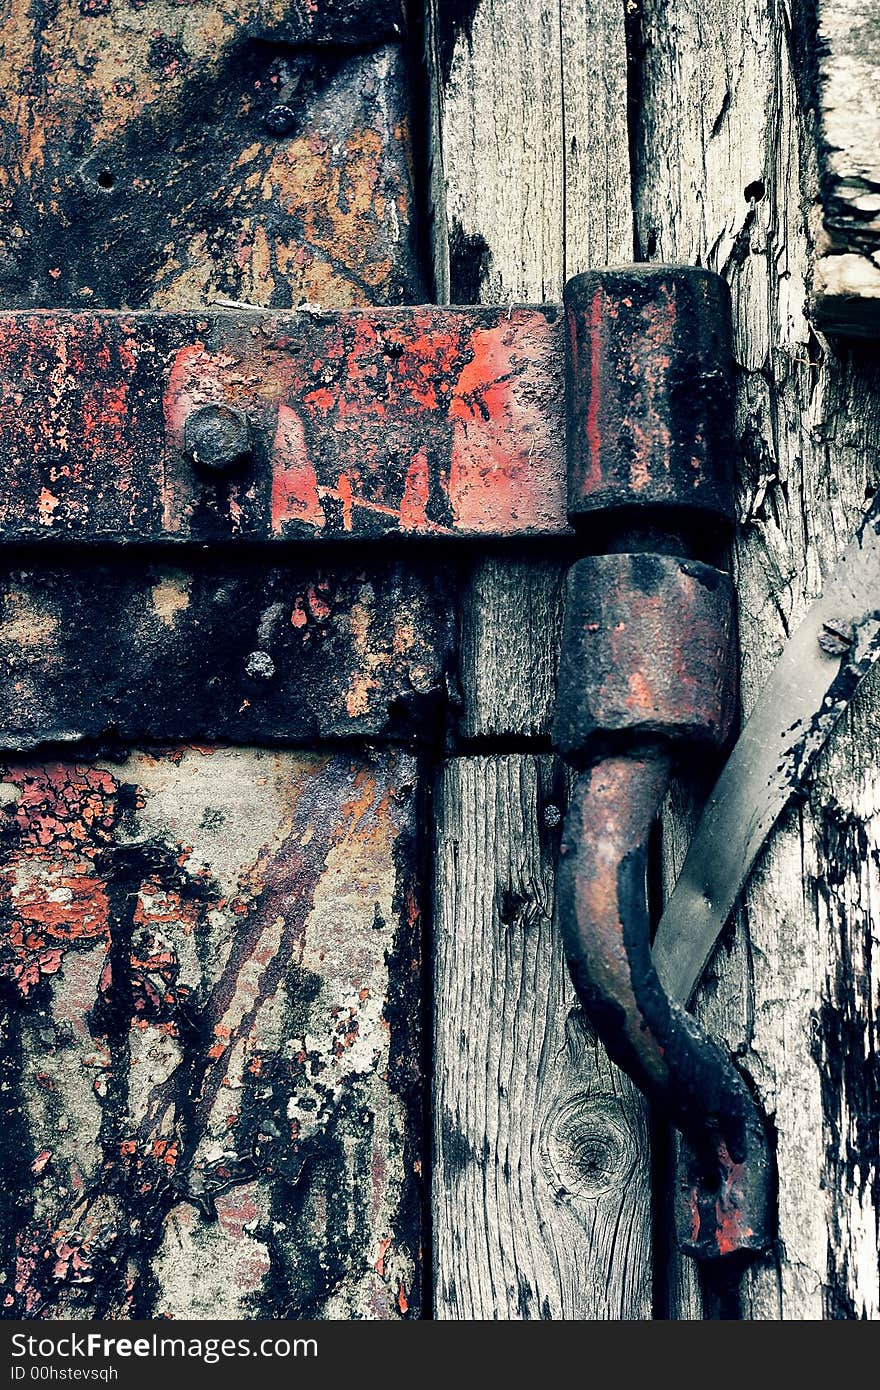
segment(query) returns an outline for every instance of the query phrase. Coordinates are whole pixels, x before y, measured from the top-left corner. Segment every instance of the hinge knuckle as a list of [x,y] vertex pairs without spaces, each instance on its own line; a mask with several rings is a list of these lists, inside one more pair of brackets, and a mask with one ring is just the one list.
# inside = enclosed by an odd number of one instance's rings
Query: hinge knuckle
[[568,577],[554,737],[557,749],[575,760],[602,746],[604,736],[722,745],[732,729],[735,707],[734,595],[730,577],[711,566],[660,554],[640,553],[589,556],[574,564]]
[[733,727],[736,703],[735,602],[730,576],[690,557],[733,523],[732,366],[729,295],[720,277],[700,269],[639,267],[580,275],[565,288],[568,516],[581,537],[614,552],[580,558],[568,576],[554,737],[555,747],[579,770],[563,836],[559,886],[561,925],[573,980],[586,1011],[610,1055],[679,1128],[687,1141],[676,1213],[681,1247],[704,1260],[765,1249],[769,1242],[773,1166],[763,1120],[735,1064],[663,990],[652,961],[646,873],[651,830],[676,765],[687,755],[724,744]]
[[571,279],[565,289],[568,429],[567,442],[569,515],[573,523],[592,513],[628,509],[682,509],[699,519],[730,525],[734,515],[732,479],[732,360],[728,285],[716,274],[695,268],[638,266],[621,269],[588,272]]

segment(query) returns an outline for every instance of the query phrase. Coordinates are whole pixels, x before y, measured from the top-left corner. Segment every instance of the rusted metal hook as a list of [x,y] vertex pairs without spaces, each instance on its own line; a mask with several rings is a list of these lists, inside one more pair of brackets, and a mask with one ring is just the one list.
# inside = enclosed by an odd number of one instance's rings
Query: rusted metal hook
[[727,1055],[661,987],[651,960],[646,880],[649,834],[669,781],[671,758],[658,750],[606,758],[578,777],[565,826],[560,880],[561,922],[571,972],[579,995],[608,1052],[681,1131],[686,1140],[680,1187],[676,1195],[676,1222],[681,1249],[703,1259],[766,1249],[770,1231],[769,1197],[772,1168],[764,1126],[747,1085]]
[[563,838],[559,885],[560,917],[570,969],[580,998],[606,1049],[681,1131],[687,1143],[675,1211],[680,1243],[686,1251],[704,1260],[765,1249],[770,1241],[773,1164],[764,1123],[747,1085],[731,1059],[663,989],[651,961],[647,868],[649,836],[678,759],[723,744],[731,729],[735,704],[732,586],[728,576],[708,565],[656,552],[665,525],[668,548],[685,551],[695,526],[722,522],[730,513],[730,349],[725,286],[705,271],[640,268],[579,277],[565,292],[569,324],[569,512],[574,525],[603,509],[613,520],[625,515],[627,552],[591,556],[576,563],[569,575],[554,742],[578,771]]

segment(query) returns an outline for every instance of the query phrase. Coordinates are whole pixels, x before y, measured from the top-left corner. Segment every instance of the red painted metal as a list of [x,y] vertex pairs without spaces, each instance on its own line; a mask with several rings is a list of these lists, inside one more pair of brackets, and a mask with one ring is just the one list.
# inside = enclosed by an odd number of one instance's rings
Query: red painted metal
[[[11,313],[0,316],[0,540],[165,541],[267,541],[360,539],[397,534],[423,537],[555,535],[566,533],[562,329],[558,309],[418,309],[308,313],[125,314]],[[206,404],[232,406],[250,421],[253,456],[229,477],[205,477],[185,451],[185,421]]]
[[568,445],[569,514],[574,519],[618,509],[657,509],[729,523],[733,520],[732,451],[732,363],[729,292],[720,276],[700,269],[646,265],[584,273],[567,282],[565,294],[569,424]]

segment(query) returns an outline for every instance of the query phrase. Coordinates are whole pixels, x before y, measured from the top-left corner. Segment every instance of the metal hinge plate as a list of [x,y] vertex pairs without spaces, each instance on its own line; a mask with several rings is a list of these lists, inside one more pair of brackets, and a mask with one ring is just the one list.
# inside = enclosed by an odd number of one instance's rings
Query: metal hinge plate
[[551,307],[502,310],[425,308],[324,313],[8,313],[0,316],[0,542],[269,542],[416,537],[552,536],[566,533],[563,335],[560,310]]

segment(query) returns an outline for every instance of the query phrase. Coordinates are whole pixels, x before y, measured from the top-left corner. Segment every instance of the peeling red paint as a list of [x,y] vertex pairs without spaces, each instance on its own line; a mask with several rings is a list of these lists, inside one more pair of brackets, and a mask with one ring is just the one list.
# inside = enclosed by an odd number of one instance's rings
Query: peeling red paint
[[[150,816],[152,768],[163,788],[163,764],[181,777],[195,750],[176,749],[142,759],[143,785],[120,779],[122,768],[11,764],[3,770],[4,785],[20,789],[19,800],[6,803],[2,829],[4,885],[30,869],[89,862],[106,911],[101,935],[84,942],[103,953],[103,966],[93,977],[93,998],[71,1001],[86,1050],[79,1055],[83,1089],[94,1096],[107,1125],[97,1174],[77,1173],[63,1154],[58,1167],[51,1146],[35,1147],[34,1176],[51,1169],[58,1196],[41,1187],[53,1216],[26,1221],[19,1233],[17,1312],[39,1318],[91,1305],[81,1301],[123,1266],[129,1227],[136,1221],[136,1264],[156,1248],[168,1214],[186,1199],[208,1218],[215,1210],[237,1252],[238,1288],[259,1295],[271,1262],[268,1249],[244,1230],[271,1201],[275,1176],[299,1172],[305,1156],[331,1144],[337,1093],[342,1103],[361,1076],[378,1084],[390,1073],[380,1062],[393,1041],[373,979],[382,981],[387,943],[359,925],[356,936],[311,943],[330,984],[330,997],[312,1021],[285,1024],[307,1030],[297,1053],[266,1049],[259,1021],[264,1011],[280,1009],[306,949],[309,918],[323,893],[333,898],[341,875],[370,896],[390,872],[383,894],[391,893],[396,873],[388,867],[404,823],[411,828],[413,764],[396,753],[361,761],[346,754],[289,756],[299,776],[284,779],[284,833],[237,873],[238,896],[220,893],[206,864],[194,871],[178,840],[148,840],[120,832],[121,807]],[[235,921],[231,953],[205,993],[180,983],[181,958],[194,938],[205,943],[213,913],[224,911]],[[379,1149],[383,1140],[358,1122],[356,1142],[367,1146],[363,1162],[383,1176],[373,1191],[374,1221],[388,1223],[389,1184],[399,1181]],[[129,1086],[159,1039],[172,1040],[171,1071],[138,1102]],[[79,907],[68,898],[69,921],[59,923],[59,971],[64,969],[62,950],[79,948]],[[286,1137],[278,1124],[290,1096],[303,1098],[303,1111],[289,1117]],[[199,1148],[205,1133],[228,1148],[219,1161]],[[414,891],[407,869],[399,895],[401,919]],[[395,1249],[408,1269],[413,1259],[398,1231]],[[125,1087],[119,1091],[120,1062],[131,1048]],[[396,1287],[388,1290],[386,1309],[401,1310]],[[53,1092],[53,1076],[36,1073],[35,1084]],[[7,923],[12,898],[0,896],[0,918]],[[368,1104],[369,1086],[357,1106]]]
[[385,1238],[379,1241],[379,1254],[375,1264],[375,1268],[380,1277],[384,1277],[385,1273],[385,1261],[387,1252],[391,1244],[390,1238]]
[[[11,484],[0,500],[0,537],[6,539],[99,538],[132,541],[364,537],[396,533],[424,536],[566,534],[561,321],[557,310],[428,309],[368,310],[319,315],[220,313],[168,315],[0,314],[0,424]],[[183,451],[185,422],[192,411],[207,404],[231,405],[248,416],[257,447],[251,464],[223,483],[200,477]],[[21,381],[33,378],[50,381],[53,389],[22,394]]]
[[100,769],[60,764],[33,766],[15,764],[3,772],[5,784],[19,788],[18,799],[0,809],[0,834],[13,835],[18,846],[16,855],[0,869],[0,915],[4,924],[0,944],[0,975],[12,980],[21,994],[26,996],[43,977],[55,975],[61,969],[65,951],[72,944],[108,940],[108,901],[103,881],[95,866],[98,855],[109,842],[118,817],[115,780]]

